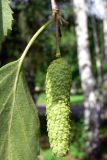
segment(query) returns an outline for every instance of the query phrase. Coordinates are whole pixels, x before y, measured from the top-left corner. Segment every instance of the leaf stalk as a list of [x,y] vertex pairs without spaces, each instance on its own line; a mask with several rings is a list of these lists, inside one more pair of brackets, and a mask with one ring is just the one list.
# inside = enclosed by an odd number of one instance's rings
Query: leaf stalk
[[34,42],[43,31],[54,21],[54,17],[53,17],[49,20],[47,21],[49,22],[47,22],[41,27],[40,28],[34,35],[29,42],[21,56],[19,60],[18,68],[17,73],[16,79],[15,80],[14,91],[16,91],[17,85],[18,80],[22,65],[23,65],[23,62],[30,48]]

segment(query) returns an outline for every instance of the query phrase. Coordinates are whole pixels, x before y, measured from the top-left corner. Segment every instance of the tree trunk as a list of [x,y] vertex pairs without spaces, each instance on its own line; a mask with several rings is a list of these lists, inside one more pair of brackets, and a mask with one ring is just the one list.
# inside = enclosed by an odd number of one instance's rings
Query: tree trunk
[[104,41],[104,57],[105,71],[104,79],[103,88],[103,97],[104,105],[101,116],[102,119],[107,119],[107,1],[105,0],[104,3],[104,13],[105,11],[103,22],[103,27]]
[[[106,0],[104,2],[104,9],[105,13],[104,16],[103,25],[104,39],[104,43],[105,57],[105,62],[107,66],[107,2]],[[106,73],[107,71],[107,67],[106,68]]]
[[[74,0],[74,8],[76,24],[76,33],[77,39],[78,57],[78,61],[80,74],[83,92],[84,92],[85,100],[84,105],[85,109],[84,114],[84,122],[86,135],[88,136],[86,142],[86,150],[89,156],[90,156],[90,160],[95,158],[99,144],[99,115],[100,107],[96,94],[97,96],[96,84],[95,80],[93,77],[91,67],[92,67],[91,62],[89,47],[88,35],[87,18],[86,11],[86,7],[85,0]],[[98,160],[98,156],[97,159]]]

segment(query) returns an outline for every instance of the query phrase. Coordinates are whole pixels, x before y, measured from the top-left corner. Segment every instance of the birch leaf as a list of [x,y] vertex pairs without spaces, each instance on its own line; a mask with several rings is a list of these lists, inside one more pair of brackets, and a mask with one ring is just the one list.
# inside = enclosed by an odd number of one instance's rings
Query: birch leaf
[[39,151],[39,124],[37,112],[36,108],[30,95],[22,72],[19,73],[19,77],[16,86],[17,84],[16,90],[15,87],[15,82],[17,77],[17,73],[19,61],[15,61],[15,62],[10,63],[1,68],[0,69],[0,160],[37,160],[37,155]]
[[12,14],[13,13],[10,7],[9,2],[10,4],[9,0],[0,0],[0,45],[3,40],[5,35],[6,37],[8,30],[11,30],[12,22],[13,19]]

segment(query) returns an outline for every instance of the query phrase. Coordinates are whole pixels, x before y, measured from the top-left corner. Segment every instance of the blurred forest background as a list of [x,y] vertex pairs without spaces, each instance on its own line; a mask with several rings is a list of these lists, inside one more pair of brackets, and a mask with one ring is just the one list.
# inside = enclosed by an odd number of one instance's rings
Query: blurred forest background
[[[60,10],[62,17],[69,23],[61,26],[62,33],[61,44],[61,50],[62,56],[66,58],[71,65],[72,75],[72,84],[70,102],[71,100],[71,114],[72,124],[71,143],[70,154],[73,160],[83,160],[87,159],[94,160],[107,160],[107,0],[74,0],[74,2],[71,0],[58,0]],[[30,50],[30,54],[26,57],[24,65],[26,76],[30,91],[37,107],[40,119],[41,129],[41,136],[40,140],[41,146],[41,154],[40,158],[44,160],[62,160],[60,157],[60,159],[53,157],[50,149],[48,139],[46,126],[45,103],[45,79],[47,68],[52,60],[55,58],[56,43],[55,40],[55,26],[51,25],[39,38],[35,43]],[[45,1],[41,0],[11,0],[11,6],[14,12],[13,30],[11,31],[5,39],[0,48],[0,67],[11,61],[18,59],[29,41],[38,28],[51,17],[51,5],[50,0]]]

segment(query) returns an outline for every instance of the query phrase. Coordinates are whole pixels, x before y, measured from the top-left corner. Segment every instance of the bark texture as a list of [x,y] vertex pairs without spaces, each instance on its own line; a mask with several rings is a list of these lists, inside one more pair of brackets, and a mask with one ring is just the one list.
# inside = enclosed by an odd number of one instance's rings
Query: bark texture
[[103,87],[103,99],[104,103],[103,107],[104,105],[102,112],[101,118],[103,119],[107,119],[107,106],[106,108],[107,104],[107,1],[105,0],[104,3],[104,10],[105,14],[103,15],[105,15],[103,21],[103,27],[104,41],[104,56],[105,70],[104,80]]
[[104,15],[103,26],[104,37],[104,41],[105,53],[105,60],[107,65],[107,1],[105,0],[104,3],[104,7],[105,15],[104,13],[105,17]]
[[[86,150],[89,155],[93,154],[93,157],[95,153],[96,154],[98,146],[99,146],[99,116],[100,106],[97,97],[96,83],[92,73],[91,66],[91,61],[89,47],[88,33],[87,20],[86,7],[85,0],[75,0],[73,1],[74,7],[75,16],[76,28],[77,43],[78,53],[78,60],[80,75],[81,79],[82,87],[85,97],[84,107],[85,107],[84,115],[84,119],[85,129],[87,136],[88,136],[86,142]],[[90,158],[91,160],[91,157]]]

